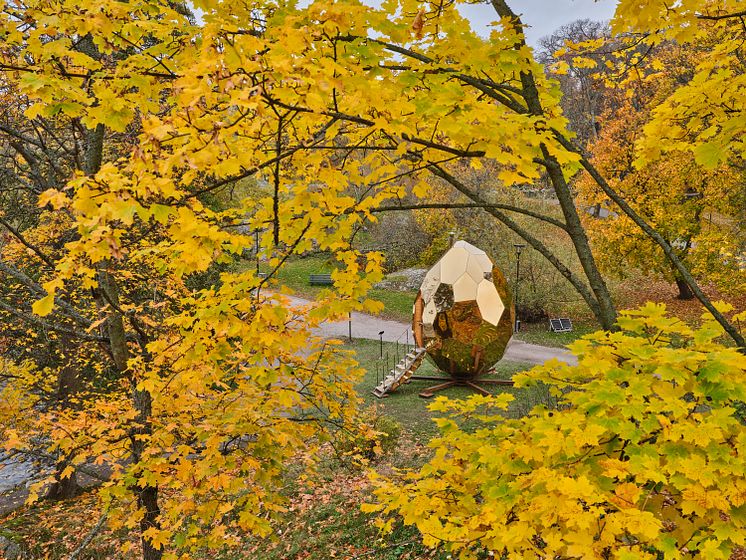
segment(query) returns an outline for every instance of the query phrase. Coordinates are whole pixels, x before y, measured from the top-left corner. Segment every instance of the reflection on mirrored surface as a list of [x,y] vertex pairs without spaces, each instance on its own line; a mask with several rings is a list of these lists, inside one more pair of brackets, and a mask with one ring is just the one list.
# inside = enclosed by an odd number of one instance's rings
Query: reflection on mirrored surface
[[427,273],[415,302],[413,331],[418,345],[426,348],[429,356],[441,370],[458,379],[464,379],[476,377],[488,370],[502,357],[512,334],[514,312],[510,293],[504,276],[483,251],[464,241],[458,241]]

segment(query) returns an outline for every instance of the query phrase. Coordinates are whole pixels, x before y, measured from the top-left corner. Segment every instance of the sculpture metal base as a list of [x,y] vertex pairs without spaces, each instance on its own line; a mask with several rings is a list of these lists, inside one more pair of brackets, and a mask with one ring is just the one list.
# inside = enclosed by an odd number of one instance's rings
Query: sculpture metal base
[[484,396],[488,396],[492,394],[477,383],[485,383],[508,386],[513,386],[514,382],[510,380],[487,378],[463,379],[448,377],[416,376],[412,376],[409,380],[438,381],[442,381],[437,385],[433,386],[419,393],[419,396],[423,398],[431,398],[437,392],[455,386],[465,386],[473,389]]

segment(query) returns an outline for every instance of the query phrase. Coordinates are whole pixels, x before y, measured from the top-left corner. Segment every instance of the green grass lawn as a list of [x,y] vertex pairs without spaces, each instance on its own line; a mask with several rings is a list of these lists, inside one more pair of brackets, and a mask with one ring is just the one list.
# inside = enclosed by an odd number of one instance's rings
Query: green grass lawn
[[[379,399],[371,393],[377,383],[376,367],[378,364],[378,379],[388,371],[380,359],[380,347],[378,341],[364,340],[356,340],[351,343],[346,343],[344,347],[355,351],[358,361],[367,372],[357,387],[366,404],[378,406],[380,412],[395,419],[416,439],[427,438],[435,434],[436,428],[432,420],[435,415],[426,407],[432,400],[419,397],[419,392],[437,383],[430,381],[421,381],[415,380],[402,386],[385,398]],[[545,388],[537,387],[522,389],[496,385],[485,384],[484,387],[495,394],[506,392],[513,394],[516,398],[509,410],[509,415],[516,416],[524,414],[536,404],[548,402],[550,398]],[[506,361],[502,361],[497,364],[494,377],[500,379],[509,379],[516,373],[530,369],[531,364]],[[438,394],[454,398],[464,398],[476,393],[468,387],[452,387]],[[426,358],[422,365],[417,371],[418,375],[437,376],[441,375],[433,364]],[[395,362],[396,344],[384,342],[384,356],[389,355],[389,367]],[[401,345],[398,355],[402,356],[406,352]]]
[[331,273],[335,268],[332,260],[327,257],[321,256],[311,256],[309,257],[288,259],[276,274],[277,282],[285,285],[291,288],[300,295],[311,297],[315,296],[325,288],[322,286],[311,286],[309,283],[309,278],[311,274],[324,273]]
[[516,339],[529,343],[546,346],[555,347],[564,347],[574,341],[589,333],[599,330],[600,326],[590,321],[583,321],[573,322],[573,331],[562,333],[557,333],[549,331],[548,326],[548,321],[540,323],[532,324],[522,324],[521,331],[516,335]]
[[414,302],[417,292],[407,292],[391,290],[373,289],[369,293],[369,298],[382,302],[384,306],[384,308],[380,315],[385,318],[410,323],[412,319],[412,311]]
[[[307,257],[289,259],[277,273],[276,278],[277,283],[288,286],[299,296],[313,299],[323,290],[329,288],[322,286],[310,286],[309,279],[311,274],[332,272],[335,268],[333,260],[325,256],[311,256]],[[416,292],[405,292],[393,290],[373,289],[369,292],[368,298],[383,302],[384,308],[380,315],[384,318],[406,322],[411,320],[413,302],[416,296]]]

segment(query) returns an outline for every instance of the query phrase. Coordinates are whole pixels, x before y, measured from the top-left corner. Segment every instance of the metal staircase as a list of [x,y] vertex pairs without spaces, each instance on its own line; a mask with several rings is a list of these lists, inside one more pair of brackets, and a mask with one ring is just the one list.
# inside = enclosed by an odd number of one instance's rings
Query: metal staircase
[[404,356],[372,392],[377,398],[383,398],[409,380],[412,375],[418,368],[421,364],[426,354],[426,348],[415,348]]

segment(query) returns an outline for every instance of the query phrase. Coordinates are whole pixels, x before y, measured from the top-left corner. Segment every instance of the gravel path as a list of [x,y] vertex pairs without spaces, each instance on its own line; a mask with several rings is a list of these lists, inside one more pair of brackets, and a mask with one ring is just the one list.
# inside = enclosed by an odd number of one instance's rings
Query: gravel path
[[[379,340],[379,332],[383,331],[383,340],[389,342],[406,342],[405,332],[409,332],[409,342],[413,341],[411,325],[402,322],[387,320],[371,315],[352,312],[352,337],[375,340]],[[564,349],[531,344],[515,339],[511,339],[504,357],[505,360],[535,364],[541,364],[553,358],[572,365],[577,364],[577,358]],[[349,334],[350,325],[348,321],[326,322],[318,329],[317,333],[322,336],[330,338],[346,338]],[[311,300],[287,296],[293,305],[300,306],[311,304]]]

